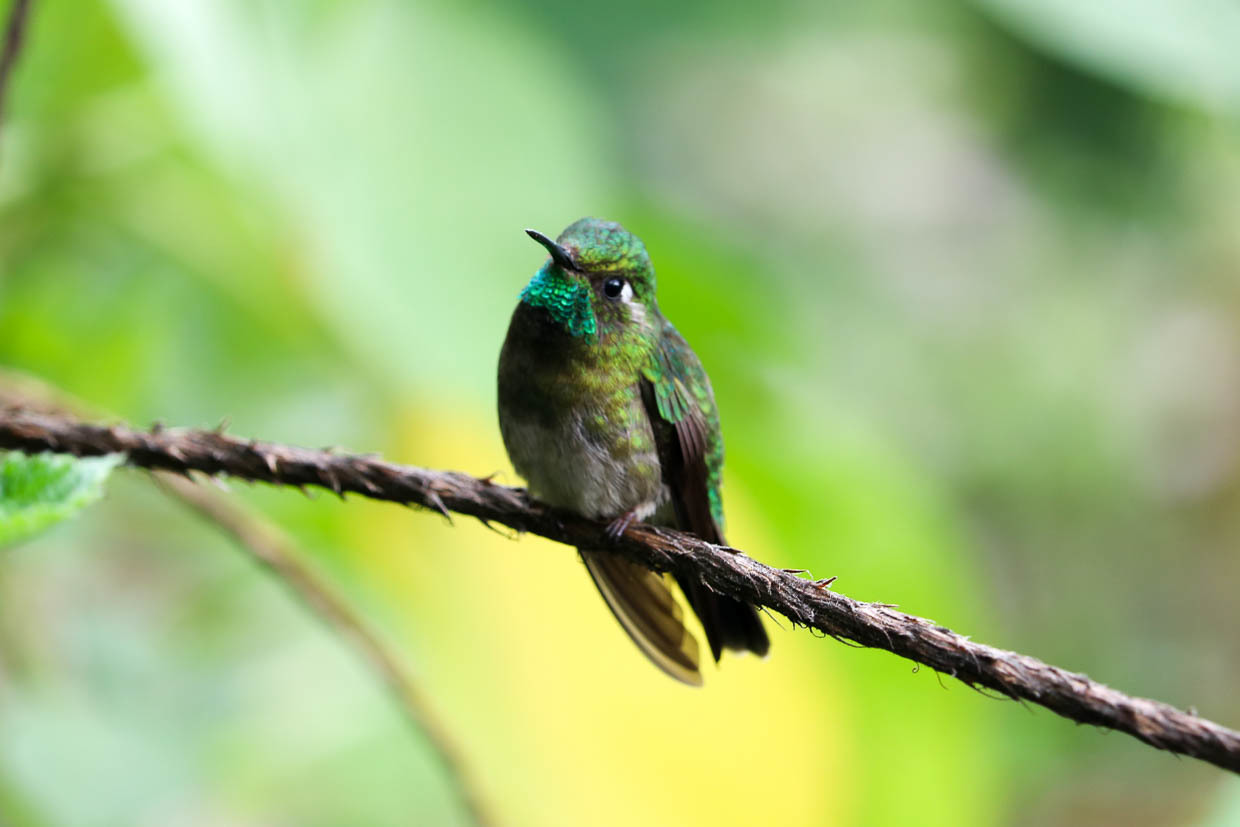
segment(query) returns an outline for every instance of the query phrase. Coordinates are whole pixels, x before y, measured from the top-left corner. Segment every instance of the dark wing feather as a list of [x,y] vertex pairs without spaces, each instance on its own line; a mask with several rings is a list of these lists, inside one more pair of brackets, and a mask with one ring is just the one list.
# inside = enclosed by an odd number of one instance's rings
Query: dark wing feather
[[[712,390],[701,364],[687,343],[670,324],[665,324],[659,347],[644,376],[643,399],[652,423],[664,478],[669,487],[678,526],[710,542],[723,545],[722,514],[719,487],[723,454]],[[765,655],[770,645],[755,608],[712,591],[696,579],[678,578],[678,582],[702,624],[716,662],[725,647]]]

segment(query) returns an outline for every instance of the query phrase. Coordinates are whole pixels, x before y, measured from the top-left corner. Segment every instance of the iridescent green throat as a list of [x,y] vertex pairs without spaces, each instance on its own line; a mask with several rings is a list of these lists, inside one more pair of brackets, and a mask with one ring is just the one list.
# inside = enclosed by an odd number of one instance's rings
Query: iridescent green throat
[[520,300],[533,307],[546,309],[553,319],[575,337],[584,337],[592,341],[597,337],[597,324],[591,303],[591,289],[586,283],[568,277],[553,262],[548,262],[531,280],[520,294]]

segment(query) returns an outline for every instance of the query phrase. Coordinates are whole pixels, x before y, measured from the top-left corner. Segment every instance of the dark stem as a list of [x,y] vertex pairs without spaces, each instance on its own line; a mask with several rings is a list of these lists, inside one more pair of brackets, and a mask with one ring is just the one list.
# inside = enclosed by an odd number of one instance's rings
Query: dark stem
[[30,8],[34,0],[13,0],[9,13],[2,52],[0,50],[0,124],[2,121],[11,75],[24,42],[24,36]]
[[195,471],[302,488],[309,486],[428,508],[447,514],[455,512],[575,546],[609,550],[657,570],[698,578],[711,588],[741,600],[766,607],[835,638],[889,651],[953,677],[972,687],[991,689],[1011,698],[1035,703],[1071,720],[1125,732],[1157,748],[1201,759],[1240,774],[1240,733],[1157,701],[1129,696],[1085,677],[1021,654],[977,643],[931,621],[901,612],[886,604],[860,602],[829,590],[829,582],[811,580],[759,563],[737,550],[713,545],[685,533],[635,523],[617,541],[606,537],[606,526],[532,501],[525,491],[459,473],[396,465],[376,458],[237,439],[217,431],[157,428],[148,434],[121,425],[98,426],[18,408],[0,411],[0,447],[34,452],[55,451],[84,456],[123,452],[131,465],[185,474]]

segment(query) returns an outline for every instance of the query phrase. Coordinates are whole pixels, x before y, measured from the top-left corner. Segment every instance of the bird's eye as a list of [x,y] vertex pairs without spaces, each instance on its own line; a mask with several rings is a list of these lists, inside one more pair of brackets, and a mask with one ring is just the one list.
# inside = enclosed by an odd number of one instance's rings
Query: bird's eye
[[610,299],[615,299],[620,297],[623,291],[625,284],[624,280],[619,278],[611,278],[606,281],[603,286],[603,292],[606,297]]

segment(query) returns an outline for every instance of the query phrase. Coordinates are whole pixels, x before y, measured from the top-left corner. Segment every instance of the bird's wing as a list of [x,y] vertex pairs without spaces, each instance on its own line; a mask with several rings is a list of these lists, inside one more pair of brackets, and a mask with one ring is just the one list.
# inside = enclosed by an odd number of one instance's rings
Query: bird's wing
[[666,322],[659,346],[644,372],[643,396],[654,431],[665,481],[669,486],[680,527],[714,543],[723,543],[723,519],[719,488],[723,452],[714,400],[709,380],[696,355],[676,329]]
[[[720,490],[723,449],[717,412],[709,380],[695,353],[675,329],[666,321],[660,345],[644,373],[643,397],[653,428],[664,478],[668,486],[679,527],[713,543],[723,544],[723,517]],[[701,622],[716,662],[725,648],[766,655],[770,642],[754,607],[715,592],[696,579],[679,576],[678,583]]]

